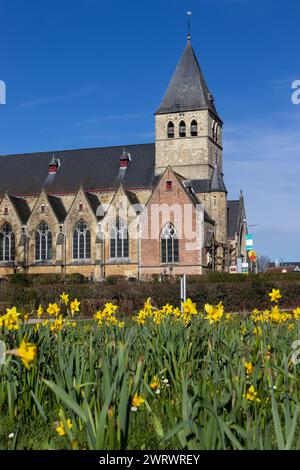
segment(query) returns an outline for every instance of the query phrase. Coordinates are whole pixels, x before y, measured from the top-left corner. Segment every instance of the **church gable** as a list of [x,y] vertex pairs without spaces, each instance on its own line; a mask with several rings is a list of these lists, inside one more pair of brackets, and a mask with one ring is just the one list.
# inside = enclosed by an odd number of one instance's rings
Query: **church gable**
[[[190,208],[190,212],[194,217],[195,213],[195,206],[198,202],[193,193],[189,194],[187,189],[183,185],[184,178],[176,174],[171,167],[168,167],[161,177],[146,205],[146,211],[142,215],[142,224],[145,217],[148,219],[148,224],[145,224],[145,229],[152,230],[151,225],[156,224],[160,226],[168,221],[176,224],[176,218],[177,220],[177,225],[182,225],[182,212],[185,206]],[[157,220],[151,218],[154,213],[153,207],[159,215],[159,219]]]
[[89,197],[82,187],[81,187],[75,197],[71,205],[65,220],[65,225],[68,227],[74,226],[81,219],[85,220],[94,226],[97,222],[97,212],[101,211],[101,207],[100,202],[97,196],[93,196]]
[[56,208],[54,200],[49,200],[47,193],[43,189],[42,191],[37,199],[35,204],[33,208],[27,223],[28,231],[31,232],[42,222],[46,220],[48,225],[51,225],[52,229],[57,231],[58,227],[61,222],[61,215],[64,211],[63,207],[61,206],[62,202],[58,202],[57,205],[60,209]]
[[[193,192],[189,193],[190,189],[184,186],[185,179],[174,172],[171,167],[168,167],[161,177],[151,196],[141,217],[142,236],[141,239],[141,261],[144,274],[150,273],[155,269],[161,269],[162,273],[171,266],[174,273],[189,270],[195,274],[199,271],[203,256],[204,224],[204,214],[197,216],[196,207],[199,202]],[[173,237],[177,243],[166,242],[168,236]],[[167,243],[165,250],[164,243]]]
[[0,227],[6,223],[8,223],[17,228],[18,226],[18,229],[27,222],[30,211],[29,207],[26,203],[26,201],[15,198],[7,194],[5,194],[0,204]]
[[137,197],[135,194],[129,191],[126,191],[122,184],[121,184],[115,193],[112,199],[110,204],[107,208],[106,212],[103,218],[99,224],[104,232],[108,234],[112,226],[117,219],[122,219],[126,225],[132,227],[132,223],[136,220],[136,212],[142,210],[141,206]]

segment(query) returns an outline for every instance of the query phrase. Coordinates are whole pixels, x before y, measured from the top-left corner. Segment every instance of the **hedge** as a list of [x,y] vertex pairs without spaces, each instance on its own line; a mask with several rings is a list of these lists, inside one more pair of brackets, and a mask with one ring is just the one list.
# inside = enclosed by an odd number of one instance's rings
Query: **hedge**
[[[0,283],[0,313],[7,307],[15,305],[26,310],[35,310],[39,304],[45,305],[58,299],[62,291],[69,293],[71,298],[77,297],[82,303],[81,314],[85,317],[89,317],[106,302],[111,301],[119,305],[120,311],[129,314],[135,313],[143,304],[147,297],[151,297],[155,305],[161,306],[167,303],[179,305],[180,284],[178,278],[165,279],[161,282],[156,278],[146,282],[138,281],[133,282],[120,278],[110,278],[101,283],[91,283],[81,276],[68,276],[64,278],[56,275],[36,276],[30,276],[19,278],[14,275]],[[300,276],[296,272],[297,276],[253,275],[249,276],[227,275],[191,276],[187,277],[187,295],[193,299],[201,309],[206,302],[213,304],[223,301],[227,311],[250,311],[255,308],[264,309],[270,307],[268,292],[274,288],[279,288],[283,294],[282,303],[283,308],[294,308],[300,305]]]

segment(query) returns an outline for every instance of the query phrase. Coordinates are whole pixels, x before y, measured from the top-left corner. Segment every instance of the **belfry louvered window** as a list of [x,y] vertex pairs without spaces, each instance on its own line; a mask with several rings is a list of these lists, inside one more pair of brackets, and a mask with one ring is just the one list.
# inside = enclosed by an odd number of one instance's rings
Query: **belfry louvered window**
[[37,228],[35,234],[35,260],[38,261],[50,260],[52,257],[52,235],[46,222],[42,222]]
[[129,240],[127,227],[123,221],[119,217],[111,228],[110,239],[110,258],[129,258]]
[[182,137],[186,137],[186,125],[184,121],[180,121],[179,126],[179,136]]
[[10,225],[6,223],[2,228],[0,232],[0,261],[14,261],[15,259],[15,236]]
[[168,138],[174,138],[174,124],[171,120],[168,124],[167,129]]
[[86,223],[82,220],[77,223],[74,229],[73,236],[73,259],[78,260],[91,259],[91,238],[90,231]]
[[161,263],[175,263],[179,261],[179,242],[177,233],[175,227],[171,223],[167,223],[163,229],[161,235]]
[[198,127],[197,122],[196,120],[192,120],[191,125],[191,136],[197,136],[198,134]]

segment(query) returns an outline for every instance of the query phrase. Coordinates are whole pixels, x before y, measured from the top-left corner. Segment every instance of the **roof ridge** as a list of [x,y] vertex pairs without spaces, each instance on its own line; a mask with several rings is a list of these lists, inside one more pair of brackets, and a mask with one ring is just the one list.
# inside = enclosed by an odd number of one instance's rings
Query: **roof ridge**
[[[60,153],[64,153],[80,151],[96,150],[120,148],[124,149],[124,145],[115,145],[113,146],[90,147],[80,148],[65,149],[59,150],[40,151],[22,153],[4,154],[0,154],[0,158],[3,157],[17,157],[21,155],[24,156],[28,155],[33,156],[38,156],[52,154]],[[141,143],[125,145],[126,150],[128,147],[147,146],[154,146],[156,142],[152,142],[148,143]]]

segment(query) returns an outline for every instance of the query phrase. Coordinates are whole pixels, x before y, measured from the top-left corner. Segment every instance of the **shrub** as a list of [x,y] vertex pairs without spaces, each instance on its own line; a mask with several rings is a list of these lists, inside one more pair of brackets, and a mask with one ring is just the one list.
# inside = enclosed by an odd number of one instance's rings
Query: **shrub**
[[[71,298],[79,298],[88,307],[84,313],[87,317],[90,311],[97,308],[110,301],[117,303],[120,307],[120,311],[127,315],[137,311],[143,306],[145,299],[151,297],[154,305],[161,305],[168,303],[179,306],[180,286],[179,278],[161,278],[154,277],[147,281],[138,281],[132,282],[119,276],[111,276],[101,283],[93,283],[80,274],[67,275],[64,279],[61,275],[23,275],[17,274],[9,277],[9,281],[0,283],[0,311],[9,306],[15,305],[29,309],[36,308],[41,304],[52,302],[53,298],[58,298],[62,291],[69,293]],[[300,280],[298,283],[298,273],[291,273],[296,275],[292,280],[282,275],[253,275],[247,276],[215,274],[207,276],[187,276],[187,295],[193,299],[201,307],[206,303],[215,304],[222,300],[226,309],[232,311],[250,311],[256,307],[267,308],[269,300],[267,293],[274,288],[280,288],[283,295],[283,307],[288,308],[296,307],[300,301]]]

